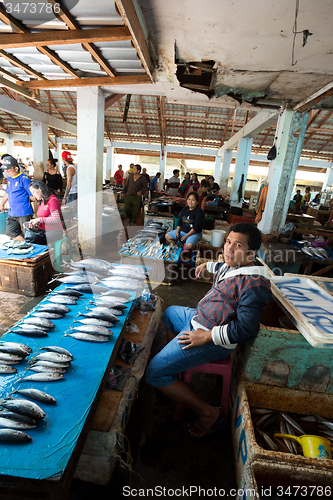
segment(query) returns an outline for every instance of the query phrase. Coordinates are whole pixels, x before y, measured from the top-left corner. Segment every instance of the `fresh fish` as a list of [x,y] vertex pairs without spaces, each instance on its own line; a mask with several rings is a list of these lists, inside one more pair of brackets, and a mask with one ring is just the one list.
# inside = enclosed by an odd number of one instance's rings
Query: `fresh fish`
[[61,354],[68,356],[71,360],[73,360],[73,356],[68,350],[58,346],[44,346],[46,347],[42,347],[39,349],[43,350],[56,353]]
[[29,248],[14,248],[11,253],[15,254],[20,255],[31,253],[34,249],[34,246],[31,245]]
[[79,274],[74,274],[76,275],[72,275],[64,276],[60,278],[56,278],[51,281],[58,281],[65,284],[93,284],[96,280],[87,276],[83,276]]
[[27,329],[21,328],[23,329],[11,330],[12,333],[15,333],[23,336],[34,337],[44,337],[49,335],[44,331],[40,330],[37,330]]
[[145,273],[138,273],[137,269],[135,270],[119,269],[115,268],[109,272],[110,275],[116,277],[127,278],[139,280],[145,280],[147,277]]
[[110,313],[115,315],[116,316],[122,315],[123,313],[123,311],[119,309],[114,308],[110,306],[103,302],[91,301],[90,303],[95,306],[94,309],[98,308],[99,309],[104,309]]
[[122,310],[126,309],[128,307],[124,303],[120,302],[117,300],[110,297],[100,297],[94,301],[90,301],[90,303],[100,306],[108,307],[117,309]]
[[[286,426],[287,434],[291,435],[295,435],[294,429],[292,427],[288,422],[286,422]],[[296,441],[295,441],[291,439],[290,441],[292,448],[294,454],[298,454],[297,445]]]
[[35,364],[26,369],[32,371],[39,373],[62,374],[66,373],[66,368],[52,368]]
[[10,343],[7,344],[12,344],[14,345],[10,345],[0,344],[0,355],[1,357],[1,353],[7,353],[23,357],[29,356],[30,352],[20,346],[20,344]]
[[10,365],[0,364],[0,374],[10,374],[17,373],[17,369]]
[[24,319],[24,321],[15,325],[16,328],[21,328],[27,330],[36,331],[41,331],[46,332],[48,329],[45,327],[34,325],[36,324],[26,323]]
[[316,249],[323,258],[328,259],[329,259],[329,257],[325,249],[321,247],[317,247]]
[[264,425],[263,424],[273,416],[275,416],[275,412],[270,412],[262,415],[256,423],[256,426],[260,428]]
[[15,365],[19,363],[22,359],[19,361],[10,361],[7,359],[2,359],[1,357],[1,353],[0,355],[0,364],[5,365]]
[[42,360],[38,360],[31,365],[34,366],[44,366],[44,367],[64,369],[69,367],[71,364],[71,362],[59,363],[50,361]]
[[84,312],[85,313],[79,313],[79,316],[83,316],[89,318],[94,318],[99,319],[105,321],[109,321],[113,322],[120,321],[114,315],[106,314],[108,313],[98,312],[93,309],[92,310]]
[[[9,349],[13,348],[14,350],[17,348],[21,349],[27,352],[28,354],[32,352],[32,350],[28,345],[20,343],[10,342],[0,342],[0,347],[3,348],[7,348],[8,352],[10,352]],[[15,352],[11,352],[14,354],[15,354]]]
[[2,418],[0,415],[0,427],[3,428],[3,427],[8,428],[19,430],[26,430],[31,429],[36,427],[36,424],[34,425],[29,424],[12,420],[8,418]]
[[29,435],[21,431],[12,429],[0,429],[0,441],[17,441],[15,442],[31,441],[32,439]]
[[280,412],[281,416],[295,429],[302,434],[306,434],[305,432],[299,424],[298,425],[296,421],[286,413],[284,412]]
[[31,389],[18,389],[14,392],[16,392],[31,399],[48,404],[56,404],[56,400],[50,395],[44,392],[37,389],[29,388]]
[[40,311],[42,312],[46,311],[47,312],[53,312],[59,314],[65,314],[70,311],[70,308],[68,306],[61,304],[54,304],[44,303],[40,303],[38,307],[39,307]]
[[50,312],[44,311],[46,312],[34,312],[33,316],[37,318],[41,318],[52,319],[60,319],[64,317],[64,314],[62,314]]
[[118,322],[120,321],[115,314],[112,313],[109,308],[105,307],[95,307],[91,309],[88,310],[95,312],[96,313],[100,313],[108,315],[108,320],[114,322]]
[[324,258],[320,251],[316,248],[313,248],[311,249],[315,256],[320,259],[322,260]]
[[72,305],[76,305],[77,303],[77,301],[75,297],[64,295],[48,295],[46,299],[47,299],[47,301],[58,304]]
[[93,335],[81,332],[76,332],[69,334],[65,333],[65,336],[69,336],[75,338],[73,339],[91,342],[107,342],[109,339],[109,337],[104,335]]
[[77,286],[73,287],[76,290],[80,291],[84,293],[95,294],[105,293],[108,289],[106,286],[99,285],[95,284],[94,285],[86,284],[78,284]]
[[141,281],[139,282],[133,279],[131,280],[122,280],[115,277],[113,278],[106,278],[102,280],[102,283],[105,283],[106,286],[110,288],[117,289],[122,289],[126,290],[135,291],[139,290],[143,288],[143,282]]
[[107,328],[102,326],[92,325],[81,325],[77,327],[70,327],[70,330],[78,331],[86,333],[104,335],[113,335],[113,332]]
[[[292,448],[291,440],[286,438],[282,438],[290,453],[294,453],[293,446]],[[283,421],[281,421],[280,424],[280,433],[283,434],[288,434],[286,423]]]
[[258,432],[263,438],[266,444],[270,450],[274,451],[278,451],[278,447],[277,446],[271,438],[264,432],[258,428],[255,429],[258,431]]
[[333,430],[333,423],[317,415],[314,415],[317,420],[325,426],[330,429]]
[[72,323],[80,323],[88,325],[91,325],[102,326],[110,328],[114,326],[114,323],[112,322],[101,320],[100,320],[96,318],[88,318],[82,317],[82,319],[76,320]]
[[111,291],[106,292],[106,294],[102,296],[113,296],[117,298],[117,299],[122,298],[128,301],[130,301],[132,296],[128,293],[127,292],[110,290]]
[[24,357],[20,355],[16,355],[8,353],[0,352],[0,360],[3,361],[16,362],[20,362],[23,358]]
[[89,258],[88,259],[84,259],[76,262],[72,261],[71,261],[70,265],[74,268],[96,271],[105,272],[114,267],[110,262],[101,259],[97,259]]
[[67,287],[63,289],[57,289],[56,292],[59,295],[67,295],[79,298],[83,296],[84,294],[70,287]]
[[16,412],[5,409],[1,409],[0,412],[0,416],[4,418],[7,418],[32,425],[36,425],[36,420],[33,418],[26,415],[20,414]]
[[17,382],[23,382],[27,381],[38,382],[50,382],[60,380],[63,378],[63,374],[59,374],[55,373],[46,372],[44,373],[36,373],[32,375],[28,376],[24,378],[20,378]]
[[314,253],[311,251],[313,250],[308,247],[302,247],[301,250],[306,254],[312,257],[314,257]]
[[333,440],[333,431],[328,429],[323,426],[325,428],[321,428],[321,427],[320,425],[321,431],[321,433],[326,435],[331,440]]
[[39,353],[34,359],[42,360],[60,363],[66,363],[71,361],[72,357],[62,354],[55,352],[42,352],[44,353]]
[[24,321],[25,324],[30,324],[38,326],[43,328],[50,329],[54,328],[55,326],[55,324],[51,321],[47,319],[43,318],[35,317],[32,315],[32,316],[25,318]]
[[23,414],[28,416],[32,418],[43,419],[45,416],[45,412],[35,403],[25,399],[21,398],[9,398],[11,399],[1,401],[1,406],[17,413]]

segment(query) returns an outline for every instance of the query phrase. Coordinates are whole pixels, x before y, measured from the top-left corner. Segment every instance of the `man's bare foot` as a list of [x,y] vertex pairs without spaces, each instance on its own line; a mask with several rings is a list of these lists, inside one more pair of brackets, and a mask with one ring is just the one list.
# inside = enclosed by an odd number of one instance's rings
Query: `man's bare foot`
[[[199,439],[203,437],[208,433],[204,431],[199,428],[210,430],[215,423],[218,419],[220,415],[219,409],[212,407],[212,413],[208,416],[199,416],[195,423],[191,423],[187,424],[188,426],[188,431],[191,436]],[[198,427],[195,425],[198,424]]]

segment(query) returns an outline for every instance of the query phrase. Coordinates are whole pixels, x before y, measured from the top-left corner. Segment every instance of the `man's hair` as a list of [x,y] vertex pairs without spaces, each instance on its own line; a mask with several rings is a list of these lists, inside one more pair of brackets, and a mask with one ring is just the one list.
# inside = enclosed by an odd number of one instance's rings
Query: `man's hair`
[[174,175],[180,172],[180,170],[178,169],[174,169],[173,171],[173,175]]
[[160,171],[159,173],[158,171],[156,174],[156,177],[160,177],[161,175]]
[[232,232],[239,233],[247,235],[249,250],[259,250],[262,242],[261,231],[255,226],[251,224],[245,222],[241,222],[235,224],[229,228],[229,233]]
[[309,186],[305,188],[305,191],[309,190],[308,191],[310,192],[311,191],[311,187]]
[[209,176],[208,180],[211,179],[213,179],[214,182],[215,180],[214,176]]
[[201,182],[201,187],[209,188],[210,187],[210,183],[207,181],[204,180],[204,178]]
[[133,165],[136,167],[139,172],[141,172],[141,165],[137,164]]

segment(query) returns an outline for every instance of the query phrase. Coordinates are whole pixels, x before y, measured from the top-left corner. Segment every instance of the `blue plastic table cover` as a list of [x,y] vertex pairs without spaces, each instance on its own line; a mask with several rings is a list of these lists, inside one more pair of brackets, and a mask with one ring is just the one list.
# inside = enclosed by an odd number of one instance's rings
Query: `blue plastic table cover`
[[16,259],[14,260],[21,259],[19,260],[30,258],[28,259],[35,257],[45,251],[48,250],[48,246],[44,245],[33,244],[34,248],[33,251],[26,254],[21,255],[12,253],[8,254],[6,249],[4,250],[0,249],[0,259],[6,259],[6,260],[10,259],[11,260]]
[[[109,341],[101,343],[80,341],[64,334],[83,311],[88,307],[92,307],[89,301],[93,300],[93,294],[85,294],[78,300],[76,305],[69,305],[70,311],[63,318],[52,320],[56,327],[49,331],[47,337],[35,338],[20,335],[10,331],[1,337],[0,342],[7,341],[22,343],[29,345],[33,350],[30,355],[14,367],[19,371],[13,375],[0,375],[1,398],[5,397],[15,389],[37,388],[53,396],[57,400],[57,405],[50,405],[32,400],[42,408],[46,414],[45,418],[38,421],[36,428],[25,431],[33,440],[29,442],[18,443],[0,441],[0,474],[25,478],[44,479],[57,477],[61,476],[65,469],[76,445],[91,407],[101,383],[115,345],[126,319],[131,313],[135,305],[135,292],[128,292],[131,296],[131,300],[125,304],[127,308],[122,315],[118,316],[119,320],[111,329],[113,333]],[[74,358],[63,379],[51,382],[36,382],[26,381],[18,382],[19,378],[34,374],[36,372],[25,370],[29,360],[39,353],[39,348],[53,345],[60,346],[70,351]],[[38,309],[39,304],[27,314],[18,324]],[[30,399],[17,393],[12,397]],[[49,302],[47,296],[40,304]],[[62,285],[55,290],[65,287]]]

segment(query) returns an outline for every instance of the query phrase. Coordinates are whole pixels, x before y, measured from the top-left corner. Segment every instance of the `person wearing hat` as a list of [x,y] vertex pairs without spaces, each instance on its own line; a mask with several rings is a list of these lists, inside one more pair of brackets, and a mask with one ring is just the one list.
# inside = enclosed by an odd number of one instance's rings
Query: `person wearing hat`
[[74,202],[73,205],[74,210],[76,213],[76,202],[78,194],[77,177],[77,166],[73,162],[72,154],[68,151],[62,151],[62,157],[64,162],[67,168],[67,184],[62,204],[63,206],[67,203]]
[[11,156],[7,156],[2,159],[2,164],[1,169],[5,171],[8,175],[7,182],[6,191],[0,204],[0,209],[3,213],[5,205],[8,201],[10,208],[6,222],[6,235],[19,240],[24,241],[24,236],[22,230],[23,224],[31,219],[33,214],[33,211],[30,200],[31,193],[29,188],[31,180],[21,173],[16,159]]

